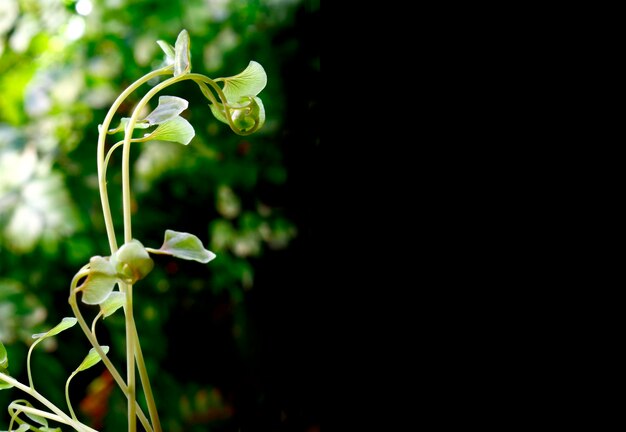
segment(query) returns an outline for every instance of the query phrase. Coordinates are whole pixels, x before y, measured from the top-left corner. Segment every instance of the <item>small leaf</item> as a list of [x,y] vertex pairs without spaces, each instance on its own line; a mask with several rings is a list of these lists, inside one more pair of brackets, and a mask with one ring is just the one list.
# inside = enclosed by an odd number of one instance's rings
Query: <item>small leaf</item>
[[[77,369],[76,371],[83,371],[92,367],[98,363],[101,359],[101,358],[97,351],[93,347],[86,357]],[[109,351],[109,346],[102,346],[101,348],[106,355]]]
[[137,240],[134,239],[129,242],[124,244],[111,258],[112,264],[117,272],[118,276],[122,277],[126,282],[132,284],[139,280],[144,278],[154,268],[154,263],[143,245]]
[[[7,371],[9,365],[7,351],[1,341],[0,343],[0,372],[9,375],[8,370]],[[14,386],[0,379],[0,390],[8,389]]]
[[179,116],[172,119],[159,125],[155,131],[145,139],[176,142],[187,146],[195,136],[195,131],[192,125],[185,119]]
[[267,83],[267,76],[263,67],[258,63],[254,61],[250,61],[248,67],[239,74],[231,77],[218,79],[215,81],[224,81],[223,92],[229,102],[237,102],[242,98],[247,96],[252,97],[258,95],[265,87]]
[[8,355],[5,347],[1,341],[0,344],[0,369],[8,369],[8,364],[9,366],[8,359]]
[[[131,118],[125,117],[120,120],[120,123],[118,127],[114,129],[110,129],[107,134],[112,134],[124,131],[127,125]],[[152,125],[150,124],[144,120],[140,121],[137,121],[135,124],[134,129],[146,129],[148,128]]]
[[82,301],[86,304],[95,305],[99,304],[106,300],[113,290],[118,279],[114,266],[108,259],[100,256],[91,257],[90,264],[90,270],[87,279],[80,288],[83,293]]
[[192,234],[167,230],[165,233],[165,238],[162,247],[158,250],[150,248],[146,248],[147,251],[154,254],[170,255],[181,259],[197,261],[203,263],[207,263],[217,257],[214,253],[209,251],[204,248],[199,238]]
[[161,48],[164,52],[166,56],[166,63],[169,65],[174,63],[175,59],[175,49],[168,43],[164,41],[158,39],[157,43]]
[[[13,387],[13,385],[8,383],[4,381],[0,378],[0,390],[4,390],[9,389]],[[0,368],[0,372],[4,373],[6,375],[10,375],[7,371]]]
[[47,332],[43,333],[40,333],[32,335],[32,339],[43,339],[54,336],[72,327],[77,323],[77,319],[73,317],[65,317],[59,324]]
[[125,295],[120,292],[112,292],[110,296],[102,303],[100,305],[101,310],[105,318],[110,316],[114,313],[125,304]]
[[178,36],[175,45],[174,73],[174,77],[176,77],[187,73],[191,70],[190,53],[190,40],[188,32],[186,30],[182,30]]
[[145,120],[150,125],[155,125],[163,123],[180,115],[184,110],[188,108],[189,103],[184,99],[173,96],[160,96],[157,108],[148,115]]

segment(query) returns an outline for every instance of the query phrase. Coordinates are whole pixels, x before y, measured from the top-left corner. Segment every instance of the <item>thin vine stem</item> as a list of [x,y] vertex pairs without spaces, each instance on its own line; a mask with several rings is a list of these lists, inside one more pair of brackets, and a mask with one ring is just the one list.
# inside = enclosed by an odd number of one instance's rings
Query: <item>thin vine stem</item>
[[40,402],[57,415],[64,420],[63,423],[70,425],[80,432],[98,432],[98,431],[72,419],[55,405],[38,392],[23,384],[10,376],[0,372],[0,379],[10,384],[29,395]]
[[[119,373],[90,330],[78,306],[76,295],[76,287],[79,280],[89,273],[86,271],[81,271],[73,279],[71,285],[69,303],[80,326],[89,341],[98,354],[116,382],[127,398],[129,398],[129,394],[128,387]],[[155,432],[149,422],[138,403],[135,399],[133,399],[136,409],[137,416],[147,432]]]
[[99,130],[97,153],[97,163],[99,186],[101,202],[107,235],[110,247],[112,253],[116,252],[118,247],[108,197],[105,174],[105,151],[106,139],[110,125],[114,116],[121,105],[135,90],[148,81],[159,76],[171,73],[173,67],[172,65],[151,72],[139,79],[132,84],[118,97],[110,108]]

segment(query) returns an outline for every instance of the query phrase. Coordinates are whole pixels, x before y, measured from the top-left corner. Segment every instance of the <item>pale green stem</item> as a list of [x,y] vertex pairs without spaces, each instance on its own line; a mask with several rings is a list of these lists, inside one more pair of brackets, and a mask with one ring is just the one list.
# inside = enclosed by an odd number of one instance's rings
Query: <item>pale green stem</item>
[[94,319],[94,320],[92,323],[91,331],[96,341],[97,341],[96,329],[96,325],[99,318],[103,316],[103,312],[101,311]]
[[77,371],[74,371],[69,377],[66,382],[65,390],[66,394],[66,401],[72,418],[77,421],[77,418],[74,411],[70,400],[69,393],[69,386],[70,382],[72,379],[77,373]]
[[16,413],[17,411],[21,412],[28,413],[39,416],[61,423],[67,424],[65,420],[59,416],[48,412],[31,407],[26,406],[13,403],[9,405],[9,413],[13,416],[12,408]]
[[[106,156],[104,164],[104,175],[106,178],[106,173],[108,164],[111,156],[114,151],[118,148],[124,144],[124,141],[119,141],[114,145],[110,148]],[[144,137],[146,138],[142,138],[132,139],[131,142],[141,142],[145,141],[145,140],[150,137]]]
[[135,352],[137,360],[137,364],[143,366],[138,366],[141,382],[146,395],[151,395],[151,397],[146,396],[146,401],[148,405],[148,410],[155,432],[161,432],[161,426],[159,417],[151,386],[142,351],[139,341],[138,333],[136,328],[134,328],[135,348]]
[[105,147],[107,134],[112,120],[120,106],[130,94],[143,84],[156,77],[171,73],[172,66],[168,66],[149,73],[132,84],[117,98],[109,110],[104,121],[100,127],[99,133],[97,153],[97,162],[99,186],[104,219],[111,252],[114,253],[117,249],[117,243],[108,197],[105,174]]
[[[110,148],[106,156],[104,163],[103,174],[103,178],[106,178],[106,174],[109,161],[111,156],[115,149],[116,149],[122,145],[123,145],[124,141],[119,141]],[[111,252],[114,253],[114,251]]]
[[126,126],[124,142],[122,166],[123,198],[124,224],[124,236],[125,242],[130,242],[132,239],[131,200],[130,181],[130,146],[132,139],[132,135],[139,115],[150,100],[161,90],[177,82],[187,79],[185,74],[177,77],[173,77],[166,80],[152,88],[141,100],[135,108]]
[[[151,99],[160,91],[180,81],[192,79],[209,83],[215,90],[224,104],[225,113],[231,127],[233,128],[229,107],[226,103],[226,99],[221,89],[214,81],[204,76],[195,74],[188,74],[170,78],[152,88],[141,100],[135,108],[126,126],[123,148],[122,170],[124,229],[124,239],[125,243],[132,241],[132,210],[130,180],[130,147],[133,140],[132,135],[140,113]],[[156,406],[150,385],[146,385],[149,381],[141,349],[134,349],[139,342],[133,316],[132,285],[129,285],[126,291],[126,310],[127,364],[127,375],[129,402],[128,410],[129,420],[129,432],[136,432],[136,418],[133,414],[135,407],[130,401],[135,398],[135,359],[142,378],[150,412],[156,432],[160,432],[158,417]],[[108,124],[104,124],[100,133],[108,128]],[[101,184],[104,178],[100,178]]]
[[[123,193],[124,227],[124,234],[125,242],[130,242],[132,239],[132,231],[130,177],[130,145],[133,140],[132,135],[140,113],[151,99],[160,91],[178,82],[186,80],[192,80],[210,84],[218,94],[220,98],[224,103],[225,116],[229,122],[231,128],[236,128],[232,122],[230,109],[224,94],[220,87],[212,80],[204,75],[196,74],[187,74],[170,78],[157,85],[146,94],[136,106],[126,126],[123,152],[122,171]],[[212,102],[216,102],[213,97]]]
[[99,432],[71,418],[38,392],[23,384],[11,377],[1,372],[0,373],[0,380],[4,381],[10,384],[34,398],[44,405],[63,420],[63,423],[70,425],[79,432]]
[[42,339],[38,339],[32,344],[28,352],[27,359],[27,370],[28,374],[29,384],[32,389],[34,389],[34,385],[32,376],[31,367],[31,356],[33,351],[35,347]]
[[133,314],[132,284],[127,284],[123,290],[126,295],[126,308],[125,306],[126,327],[127,363],[128,402],[128,412],[129,432],[136,432],[136,383],[135,370],[136,366],[135,359],[135,339],[133,330],[135,326]]
[[[123,151],[122,170],[124,226],[124,243],[132,241],[131,193],[130,186],[130,146],[132,141],[132,133],[138,118],[139,114],[155,94],[161,90],[185,78],[185,76],[179,76],[168,79],[151,89],[141,100],[135,108],[126,126]],[[130,394],[134,397],[135,385],[135,351],[135,345],[139,339],[133,336],[137,333],[134,321],[132,295],[132,286],[130,286],[126,293],[126,306],[125,311],[126,315],[127,355],[127,380]],[[153,424],[155,428],[159,425],[158,414],[155,408],[154,396],[149,385],[143,386],[148,404],[151,408],[150,417],[158,419]],[[129,432],[135,432],[135,425],[133,413],[135,407],[129,403],[128,411],[129,415]],[[137,366],[140,371],[140,375],[148,379],[143,356],[137,356]],[[161,432],[157,427],[156,432]]]
[[[223,114],[232,130],[241,135],[241,132],[234,124],[229,103],[224,94],[223,91],[215,81],[201,74],[189,74],[184,77],[192,80],[198,84],[202,83],[209,84],[218,95],[222,103],[222,106],[224,110]],[[204,89],[200,86],[203,94],[214,104],[217,106],[217,102],[215,98],[208,89]],[[251,131],[245,134],[248,135],[254,131]]]
[[[92,345],[101,358],[103,362],[120,388],[128,399],[128,387],[119,373],[99,344],[95,337],[91,332],[78,307],[75,288],[78,281],[84,274],[78,273],[72,281],[69,302],[81,328]],[[147,432],[154,432],[148,420],[138,404],[134,398],[133,400],[136,406],[137,415]]]

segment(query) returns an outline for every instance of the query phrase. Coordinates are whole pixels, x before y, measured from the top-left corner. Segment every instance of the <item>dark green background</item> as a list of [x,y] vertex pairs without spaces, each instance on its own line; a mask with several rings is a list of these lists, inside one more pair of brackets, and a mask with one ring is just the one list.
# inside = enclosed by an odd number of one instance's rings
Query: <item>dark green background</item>
[[[95,181],[97,128],[113,99],[129,84],[161,63],[163,56],[155,42],[160,38],[173,44],[179,31],[185,27],[191,35],[193,71],[215,77],[235,75],[253,59],[263,64],[268,74],[268,87],[260,94],[267,111],[267,123],[261,132],[242,139],[213,118],[204,98],[191,83],[180,84],[165,92],[188,99],[191,107],[183,114],[196,129],[196,137],[188,147],[170,143],[152,143],[133,146],[134,236],[150,247],[160,246],[166,228],[194,233],[219,256],[207,266],[158,256],[154,272],[136,286],[136,319],[165,431],[319,431],[319,402],[323,391],[320,374],[318,296],[321,261],[316,220],[321,213],[317,185],[325,173],[319,171],[320,1],[274,0],[243,1],[229,0],[93,0],[93,12],[82,18],[76,11],[76,1],[0,0],[20,5],[17,16],[0,6],[0,320],[0,336],[9,351],[12,374],[25,380],[24,360],[31,334],[51,327],[71,312],[66,300],[72,275],[94,255],[109,254]],[[38,350],[33,357],[37,389],[64,408],[63,382],[90,348],[77,326]],[[111,345],[112,357],[122,370],[124,359],[123,318],[113,315],[99,329],[100,340]],[[108,399],[102,431],[125,431],[125,400],[116,388]],[[120,157],[114,156],[108,178],[113,212],[121,238]],[[86,396],[86,388],[102,374],[102,368],[95,368],[74,378],[71,395],[76,408]],[[0,429],[9,427],[5,406],[20,392],[0,392]],[[128,115],[147,87],[121,107],[121,115]]]

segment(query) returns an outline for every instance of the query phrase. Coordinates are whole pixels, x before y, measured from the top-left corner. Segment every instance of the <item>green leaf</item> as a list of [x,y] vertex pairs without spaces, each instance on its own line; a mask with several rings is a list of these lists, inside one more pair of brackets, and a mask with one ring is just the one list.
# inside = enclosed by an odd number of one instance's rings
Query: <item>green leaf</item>
[[8,359],[8,355],[5,347],[1,341],[0,342],[0,369],[8,369],[8,364],[9,366]]
[[188,108],[189,103],[184,99],[173,96],[160,96],[157,108],[148,115],[145,120],[150,125],[157,125],[163,123],[179,116],[184,110]]
[[254,61],[250,61],[248,67],[239,74],[231,77],[217,79],[214,81],[224,81],[223,92],[229,102],[238,102],[242,98],[247,96],[252,97],[258,95],[265,87],[267,83],[267,76],[263,67],[258,63]]
[[[0,390],[4,390],[9,389],[13,387],[13,385],[8,383],[4,381],[0,378]],[[4,369],[0,368],[0,372],[1,372],[7,375],[10,375],[7,370],[2,370]]]
[[32,337],[34,339],[43,339],[51,337],[56,335],[72,327],[77,323],[77,319],[73,317],[65,317],[59,324],[47,332],[43,333],[33,334]]
[[[101,358],[97,351],[93,347],[86,357],[77,369],[77,372],[86,370],[92,367],[98,363],[101,359]],[[109,346],[103,346],[101,347],[105,354],[108,354],[109,350]]]
[[[126,126],[130,120],[130,118],[126,117],[125,117],[120,120],[120,123],[118,127],[114,129],[111,129],[107,132],[110,134],[119,133],[117,132],[122,132],[125,130]],[[150,124],[144,120],[140,120],[142,121],[137,121],[135,124],[134,129],[146,129],[148,128],[152,125]]]
[[146,138],[146,140],[157,140],[175,142],[185,145],[188,145],[195,136],[195,131],[192,125],[185,119],[179,116],[172,119],[159,125],[155,131]]
[[188,32],[186,30],[182,30],[178,36],[175,45],[174,72],[174,77],[176,77],[187,73],[191,71],[190,52],[190,40]]
[[101,310],[105,318],[110,316],[114,313],[125,304],[125,295],[120,292],[112,292],[110,296],[102,303],[100,305]]
[[[0,343],[0,372],[9,375],[8,370],[7,371],[9,364],[8,359],[8,355],[5,347],[1,341]],[[0,390],[8,389],[14,386],[9,384],[4,381],[0,379]]]
[[125,280],[125,282],[133,284],[137,281],[144,278],[154,268],[154,263],[143,245],[137,240],[134,239],[124,245],[111,257],[111,261],[118,275]]
[[197,261],[203,263],[207,263],[217,257],[214,253],[205,249],[202,244],[199,238],[194,235],[187,233],[179,232],[171,230],[166,230],[164,242],[160,249],[146,248],[147,251],[154,254],[170,255],[178,258]]
[[96,305],[101,303],[106,300],[113,290],[118,279],[116,270],[111,262],[106,258],[99,256],[91,257],[90,264],[90,270],[87,279],[80,288],[83,293],[82,300],[85,304]]
[[164,41],[158,39],[157,43],[161,48],[164,52],[166,56],[166,62],[169,66],[169,64],[173,64],[175,60],[175,49],[168,43]]

